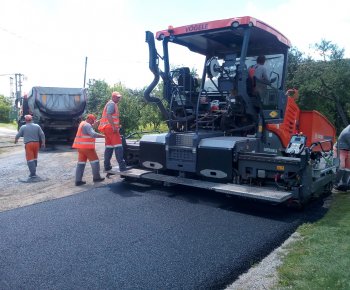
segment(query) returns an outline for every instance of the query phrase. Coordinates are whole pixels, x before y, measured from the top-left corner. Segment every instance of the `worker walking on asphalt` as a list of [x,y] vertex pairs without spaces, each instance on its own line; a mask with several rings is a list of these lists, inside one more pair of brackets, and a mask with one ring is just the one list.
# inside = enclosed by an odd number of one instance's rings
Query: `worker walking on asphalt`
[[25,145],[25,150],[27,163],[30,173],[29,178],[33,178],[37,177],[36,172],[38,154],[41,142],[41,148],[45,148],[45,137],[44,133],[39,125],[32,123],[32,115],[25,115],[25,120],[26,124],[20,127],[19,131],[15,137],[14,143],[17,144],[19,138],[23,136],[23,141]]
[[121,137],[119,132],[120,126],[119,113],[118,104],[122,97],[122,95],[118,92],[112,92],[112,99],[108,101],[104,108],[101,120],[98,129],[105,134],[105,145],[104,162],[104,166],[105,172],[113,174],[117,172],[112,170],[111,161],[112,156],[114,150],[116,158],[119,165],[119,171],[126,171],[126,164],[123,157],[123,150]]
[[89,160],[91,165],[93,177],[93,182],[100,182],[104,180],[100,175],[100,166],[99,159],[96,152],[95,147],[95,138],[104,138],[104,135],[95,132],[92,126],[95,122],[96,118],[93,114],[89,114],[86,119],[86,121],[82,121],[79,126],[77,132],[74,142],[72,147],[78,149],[78,161],[76,169],[75,182],[75,186],[80,186],[87,183],[82,180],[87,160]]

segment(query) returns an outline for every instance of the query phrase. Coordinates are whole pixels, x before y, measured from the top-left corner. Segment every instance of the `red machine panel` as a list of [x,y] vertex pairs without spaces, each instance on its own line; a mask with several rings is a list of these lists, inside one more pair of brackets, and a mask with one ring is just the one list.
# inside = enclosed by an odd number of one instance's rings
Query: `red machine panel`
[[[299,124],[299,132],[301,132],[307,136],[307,146],[309,146],[313,143],[318,141],[329,140],[333,140],[335,143],[336,131],[334,126],[328,121],[326,117],[317,111],[300,111]],[[331,144],[326,143],[324,147],[322,147],[326,150],[330,150],[329,145]]]

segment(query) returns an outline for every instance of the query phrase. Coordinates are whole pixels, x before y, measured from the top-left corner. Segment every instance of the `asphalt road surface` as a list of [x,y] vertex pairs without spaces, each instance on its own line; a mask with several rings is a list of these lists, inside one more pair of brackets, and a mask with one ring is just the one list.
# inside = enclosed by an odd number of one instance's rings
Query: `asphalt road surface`
[[132,185],[125,182],[118,182],[67,197],[7,211],[0,213],[0,289],[223,289],[245,271],[279,245],[303,222],[316,220],[324,215],[325,211],[322,200],[312,203],[304,212],[298,212],[287,209],[225,196],[205,191],[180,187],[168,188]]

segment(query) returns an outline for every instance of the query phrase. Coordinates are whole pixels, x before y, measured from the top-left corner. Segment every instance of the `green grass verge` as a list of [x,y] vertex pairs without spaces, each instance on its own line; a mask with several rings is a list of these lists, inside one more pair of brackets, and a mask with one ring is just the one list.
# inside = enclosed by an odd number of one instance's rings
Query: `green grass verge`
[[324,218],[315,223],[302,225],[298,230],[302,237],[302,239],[292,245],[290,251],[283,260],[283,264],[279,269],[279,283],[276,289],[350,289],[350,194],[342,193],[335,194],[330,208]]
[[10,129],[17,130],[17,122],[12,122],[14,123],[0,123],[0,127]]

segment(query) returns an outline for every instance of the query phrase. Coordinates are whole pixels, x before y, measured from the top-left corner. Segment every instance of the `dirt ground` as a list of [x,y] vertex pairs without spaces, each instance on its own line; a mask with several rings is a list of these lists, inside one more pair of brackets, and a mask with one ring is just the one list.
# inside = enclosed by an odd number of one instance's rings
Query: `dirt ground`
[[[38,160],[37,174],[40,178],[32,179],[28,179],[29,173],[24,154],[24,146],[21,138],[18,145],[13,144],[14,138],[14,133],[10,134],[0,134],[0,212],[41,202],[67,196],[93,188],[105,185],[114,182],[118,182],[120,178],[116,177],[94,184],[92,178],[90,163],[86,166],[83,180],[87,181],[86,185],[77,187],[74,183],[76,162],[77,162],[77,152],[68,145],[64,145],[48,146],[45,150],[40,150]],[[96,144],[96,148],[100,159],[101,171],[101,176],[105,176],[102,165],[103,161],[104,144],[104,140],[99,139]],[[117,166],[114,155],[112,161],[112,166]]]

